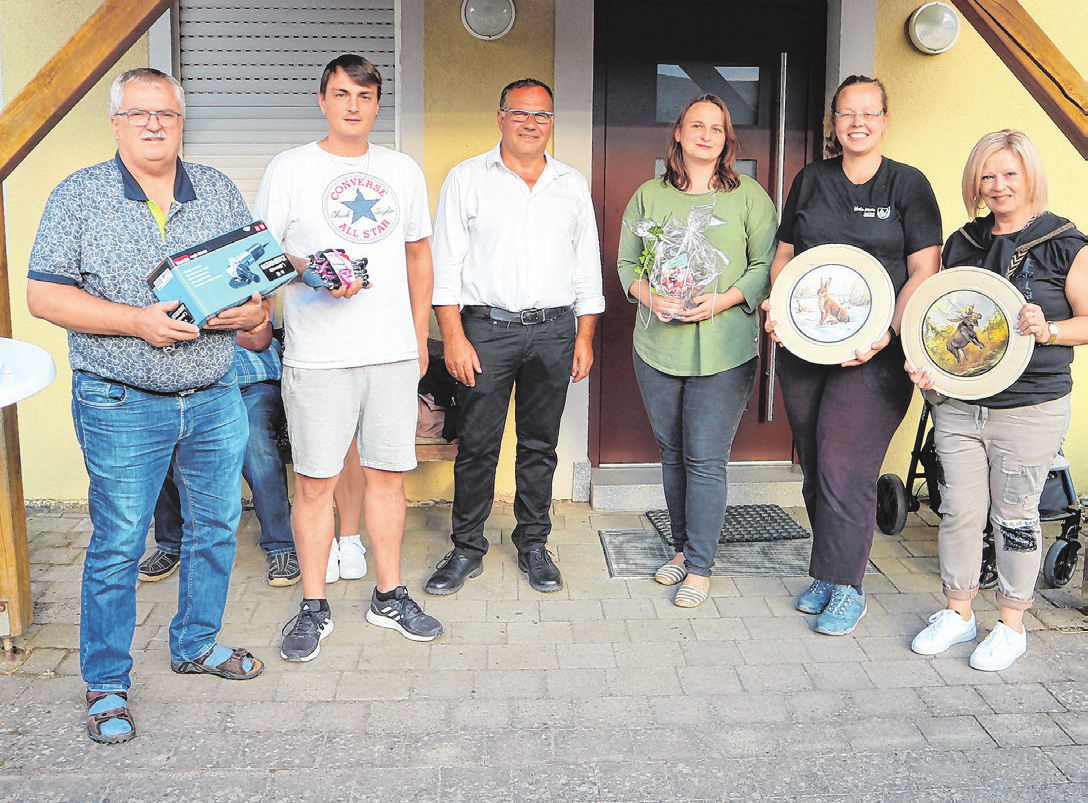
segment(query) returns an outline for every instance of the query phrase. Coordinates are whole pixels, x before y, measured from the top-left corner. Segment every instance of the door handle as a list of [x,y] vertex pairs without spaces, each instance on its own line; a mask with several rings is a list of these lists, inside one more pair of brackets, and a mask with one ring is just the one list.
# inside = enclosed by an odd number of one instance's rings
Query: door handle
[[783,51],[780,55],[780,68],[777,95],[777,114],[775,147],[776,153],[775,157],[776,163],[775,200],[777,211],[781,214],[783,204],[784,186],[785,151],[786,101],[788,54]]
[[[786,96],[787,80],[788,54],[783,51],[780,55],[780,67],[777,94],[777,112],[775,146],[775,164],[776,168],[775,191],[775,205],[780,216],[783,206],[785,157]],[[767,387],[764,417],[766,422],[774,421],[776,367],[776,342],[769,338],[766,378]]]

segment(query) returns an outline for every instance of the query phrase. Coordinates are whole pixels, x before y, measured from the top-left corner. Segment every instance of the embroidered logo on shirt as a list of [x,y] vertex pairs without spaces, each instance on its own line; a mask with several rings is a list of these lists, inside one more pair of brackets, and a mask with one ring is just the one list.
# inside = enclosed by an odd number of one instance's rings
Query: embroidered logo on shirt
[[391,187],[383,180],[370,174],[356,172],[341,175],[331,182],[324,191],[322,201],[326,222],[345,239],[358,243],[372,243],[384,239],[395,227],[399,219],[399,203]]
[[881,220],[886,220],[891,217],[892,207],[880,207],[864,206],[855,204],[852,211],[864,218],[875,218]]

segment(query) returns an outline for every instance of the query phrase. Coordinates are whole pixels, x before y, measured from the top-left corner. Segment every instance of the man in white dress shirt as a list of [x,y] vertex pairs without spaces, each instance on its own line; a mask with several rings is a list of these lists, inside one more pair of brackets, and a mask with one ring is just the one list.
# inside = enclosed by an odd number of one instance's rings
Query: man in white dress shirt
[[554,122],[552,90],[533,78],[510,83],[501,93],[497,119],[502,141],[492,150],[455,166],[443,184],[436,214],[434,244],[435,284],[433,302],[445,345],[445,362],[458,385],[458,450],[452,520],[453,547],[424,587],[429,594],[455,594],[469,577],[481,575],[488,544],[483,531],[493,503],[495,475],[511,392],[514,387],[517,440],[515,514],[518,523],[512,534],[520,568],[536,591],[551,592],[562,589],[562,578],[547,549],[553,474],[557,465],[556,446],[569,382],[585,379],[593,363],[592,341],[597,315],[604,310],[598,232],[586,177],[546,153]]

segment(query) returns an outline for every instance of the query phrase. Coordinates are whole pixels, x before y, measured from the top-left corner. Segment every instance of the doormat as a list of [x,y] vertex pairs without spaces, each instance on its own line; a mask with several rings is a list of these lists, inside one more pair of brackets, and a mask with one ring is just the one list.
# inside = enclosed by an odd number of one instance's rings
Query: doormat
[[[769,504],[727,506],[718,543],[756,542],[801,539],[811,538],[810,533],[777,505]],[[670,520],[667,509],[646,511],[646,516],[669,546],[673,544]]]
[[[811,539],[740,543],[719,543],[712,572],[712,576],[808,576]],[[658,568],[675,556],[675,550],[666,544],[660,534],[653,530],[599,530],[599,536],[611,578],[626,579],[652,578]],[[879,574],[879,570],[870,561],[866,567],[866,574]]]

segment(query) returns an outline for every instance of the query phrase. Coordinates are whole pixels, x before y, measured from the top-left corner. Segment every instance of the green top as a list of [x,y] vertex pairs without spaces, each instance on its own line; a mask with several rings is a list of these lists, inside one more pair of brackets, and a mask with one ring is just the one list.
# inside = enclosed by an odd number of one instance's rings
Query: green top
[[[619,242],[618,273],[625,293],[640,275],[636,272],[644,243],[631,229],[639,220],[650,219],[661,225],[669,215],[685,222],[693,207],[713,205],[712,224],[704,233],[712,246],[725,254],[729,262],[716,281],[718,294],[736,286],[746,301],[722,312],[710,320],[691,323],[676,321],[662,322],[644,306],[640,306],[633,337],[635,351],[648,365],[673,376],[707,376],[742,365],[757,355],[759,327],[758,304],[769,295],[769,268],[774,255],[777,218],[771,199],[755,180],[742,175],[740,187],[732,191],[688,195],[657,179],[645,183],[635,192],[626,209]],[[715,292],[713,285],[702,292]],[[628,294],[631,303],[639,303]]]

